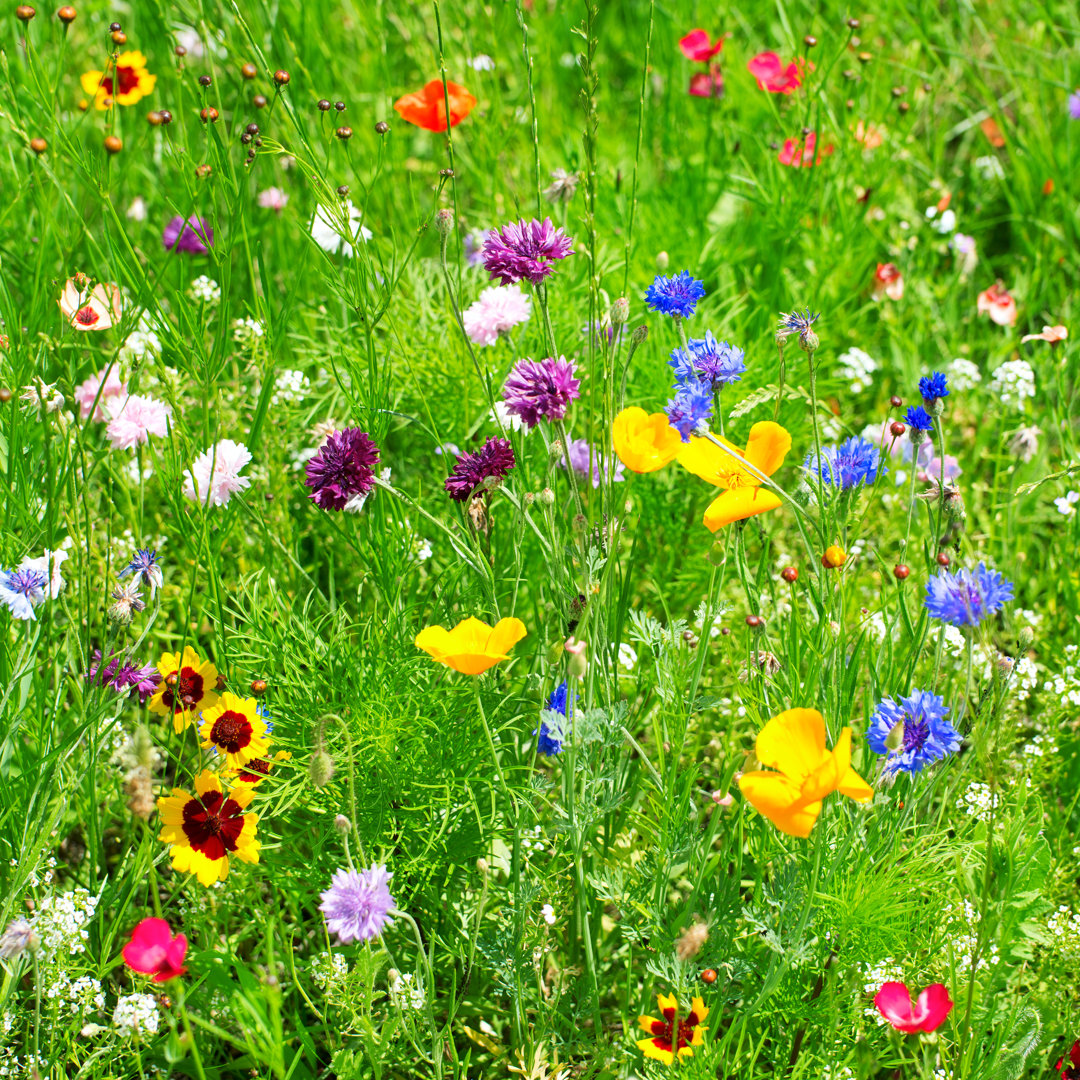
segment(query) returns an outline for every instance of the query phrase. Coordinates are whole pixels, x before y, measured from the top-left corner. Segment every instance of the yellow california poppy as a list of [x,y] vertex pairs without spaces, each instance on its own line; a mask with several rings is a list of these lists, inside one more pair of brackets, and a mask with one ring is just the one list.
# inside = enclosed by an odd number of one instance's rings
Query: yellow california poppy
[[674,995],[667,996],[660,994],[657,999],[662,1019],[645,1014],[639,1017],[639,1026],[650,1034],[648,1038],[636,1041],[638,1046],[647,1058],[652,1058],[668,1065],[673,1064],[676,1053],[680,1059],[693,1056],[692,1046],[701,1046],[704,1041],[703,1023],[709,1012],[701,997],[694,997],[689,1012],[684,1016],[678,1015],[678,1003]]
[[751,429],[745,451],[721,437],[715,437],[732,452],[727,452],[709,439],[692,436],[688,444],[683,444],[678,454],[678,462],[699,477],[714,485],[725,489],[706,510],[703,519],[705,526],[714,532],[723,526],[778,507],[783,502],[774,492],[761,486],[761,479],[739,464],[740,457],[767,477],[778,471],[791,447],[791,437],[787,430],[772,421],[755,423]]
[[743,774],[739,781],[741,791],[750,803],[785,834],[807,838],[822,808],[822,799],[834,790],[862,802],[872,798],[873,790],[850,766],[851,728],[844,727],[832,751],[826,751],[826,726],[821,713],[810,709],[792,709],[770,719],[756,738],[756,755],[761,764],[778,771],[752,771]]
[[115,70],[111,63],[106,71],[88,71],[81,76],[80,80],[83,91],[94,96],[95,107],[99,110],[108,109],[113,102],[122,105],[133,105],[152,92],[155,86],[157,76],[149,73],[145,56],[140,51],[127,51],[116,57]]
[[528,634],[524,625],[518,618],[503,618],[493,628],[474,617],[469,617],[449,631],[440,625],[427,627],[416,636],[415,645],[431,655],[433,659],[463,674],[472,675],[480,674],[508,657],[509,649]]
[[612,426],[612,437],[616,453],[626,467],[637,473],[646,473],[659,470],[676,458],[682,445],[680,433],[670,426],[667,416],[663,413],[647,414],[642,408],[630,407],[621,411],[614,419]]

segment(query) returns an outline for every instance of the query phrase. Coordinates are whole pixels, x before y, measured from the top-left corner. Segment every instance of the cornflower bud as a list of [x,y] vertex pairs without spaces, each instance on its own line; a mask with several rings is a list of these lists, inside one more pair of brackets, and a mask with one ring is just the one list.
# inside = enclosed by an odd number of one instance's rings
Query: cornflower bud
[[665,251],[660,251],[656,257],[656,265],[658,270],[662,272],[667,270],[670,263],[670,259],[668,253]]
[[644,343],[648,336],[648,325],[642,325],[634,329],[631,336],[631,340],[634,345],[640,345]]
[[344,836],[348,834],[352,829],[352,825],[348,817],[342,814],[336,814],[333,824],[335,831]]
[[436,228],[441,237],[446,238],[451,234],[454,228],[455,220],[453,210],[446,208],[439,209],[435,216],[435,222]]
[[613,302],[610,311],[610,319],[613,326],[625,324],[628,320],[630,307],[628,298],[620,297]]

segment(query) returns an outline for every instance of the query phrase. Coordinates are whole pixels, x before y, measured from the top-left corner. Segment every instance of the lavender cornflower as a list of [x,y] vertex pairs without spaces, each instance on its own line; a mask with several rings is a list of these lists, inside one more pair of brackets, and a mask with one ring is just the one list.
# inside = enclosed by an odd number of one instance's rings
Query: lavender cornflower
[[690,339],[687,343],[687,350],[677,349],[672,352],[669,363],[674,369],[678,379],[696,378],[712,392],[723,386],[739,381],[746,370],[744,351],[725,342],[717,342],[711,331],[706,331],[705,339]]
[[358,872],[354,870],[340,870],[333,875],[329,889],[319,895],[322,901],[320,909],[326,917],[328,930],[336,935],[340,944],[372,939],[380,935],[385,927],[394,923],[389,916],[396,905],[388,887],[393,874],[387,872],[384,865],[373,864],[370,868]]
[[119,654],[110,657],[106,663],[102,664],[103,657],[100,650],[94,650],[93,659],[85,678],[92,684],[97,684],[111,689],[119,695],[133,689],[139,694],[140,703],[144,703],[156,690],[161,681],[162,677],[154,665],[139,666]]
[[921,406],[909,407],[904,417],[904,422],[908,427],[911,439],[915,438],[915,432],[933,431],[933,419],[927,411]]
[[888,471],[882,462],[879,448],[867,440],[852,436],[839,446],[823,447],[821,453],[822,460],[817,464],[814,452],[809,453],[804,462],[804,469],[809,473],[818,475],[822,482],[844,491],[865,483],[873,484],[879,474],[883,475]]
[[15,619],[22,620],[36,620],[34,609],[44,601],[45,595],[44,589],[48,581],[47,575],[37,569],[24,568],[11,571],[0,570],[0,601],[8,607]]
[[561,753],[566,736],[566,722],[570,716],[572,708],[572,695],[567,682],[563,681],[550,695],[546,707],[542,712],[540,727],[531,734],[538,735],[537,752],[546,756],[553,757]]
[[484,242],[482,257],[484,265],[492,279],[506,285],[525,280],[539,286],[554,269],[552,263],[573,254],[572,241],[561,229],[553,226],[549,217],[541,221],[509,223],[500,230],[491,229]]
[[379,451],[367,433],[357,428],[348,428],[330,435],[316,454],[306,462],[305,485],[313,489],[308,498],[324,509],[338,511],[359,511],[374,485],[373,467],[379,463]]
[[580,396],[580,381],[574,378],[574,364],[563,357],[534,361],[527,359],[520,360],[513,368],[504,386],[503,395],[509,414],[519,417],[530,429],[543,417],[553,422],[564,418],[569,404]]
[[781,313],[776,336],[777,340],[781,342],[793,334],[798,334],[800,338],[800,343],[805,345],[809,337],[813,332],[812,327],[820,317],[820,313],[812,313],[808,307],[804,312],[800,312],[796,309],[791,313]]
[[935,372],[930,376],[919,379],[919,390],[922,397],[926,411],[931,415],[940,415],[942,408],[941,399],[949,395],[946,374],[939,372]]
[[28,950],[35,952],[39,945],[39,938],[31,923],[24,919],[15,919],[9,923],[0,938],[0,959],[8,960],[18,957]]
[[1068,99],[1068,113],[1072,120],[1080,120],[1080,89],[1070,95]]
[[688,443],[691,435],[700,424],[708,420],[712,413],[713,401],[711,392],[701,383],[693,379],[688,379],[676,386],[675,398],[668,401],[666,411],[670,426],[678,430],[684,443]]
[[213,245],[213,231],[208,221],[194,215],[185,220],[182,216],[175,216],[167,223],[162,236],[163,246],[168,250],[182,251],[194,254],[206,254]]
[[585,439],[570,440],[567,454],[562,457],[559,462],[560,467],[566,468],[568,459],[570,467],[580,475],[587,478],[591,476],[592,488],[599,488],[608,478],[610,472],[611,482],[621,482],[625,479],[623,463],[617,458],[614,459],[614,471],[610,470],[611,461],[605,458]]
[[486,489],[501,481],[516,464],[512,446],[504,437],[490,437],[478,452],[459,455],[451,475],[445,480],[445,489],[453,500],[467,502],[482,486]]
[[111,596],[113,603],[108,607],[107,615],[109,619],[120,624],[130,623],[135,613],[143,611],[146,605],[140,594],[138,580],[133,580],[122,585],[118,585],[113,589]]
[[890,698],[882,699],[872,717],[867,732],[868,745],[877,754],[889,754],[882,771],[887,778],[899,772],[917,773],[932,762],[940,760],[959,749],[961,744],[960,733],[944,718],[949,709],[939,695],[917,689],[897,702]]
[[1013,584],[1004,578],[1001,573],[987,568],[981,561],[974,570],[962,569],[956,572],[942,571],[928,581],[924,604],[931,616],[953,626],[976,625],[1013,599]]
[[693,278],[687,270],[670,277],[657,275],[645,294],[646,304],[654,311],[677,318],[688,318],[694,314],[697,301],[706,295],[703,283]]
[[480,229],[472,229],[466,233],[463,241],[465,260],[467,266],[471,267],[483,264],[483,244],[488,234],[486,230]]
[[150,587],[151,598],[155,595],[157,589],[163,585],[163,573],[157,561],[158,557],[156,551],[149,549],[137,549],[128,565],[121,570],[117,576],[122,579],[129,573],[134,573],[136,582],[141,580]]

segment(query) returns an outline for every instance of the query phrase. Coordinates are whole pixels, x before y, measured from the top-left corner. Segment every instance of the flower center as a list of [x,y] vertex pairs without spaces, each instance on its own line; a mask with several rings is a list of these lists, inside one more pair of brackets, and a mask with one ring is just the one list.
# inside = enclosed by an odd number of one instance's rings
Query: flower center
[[73,316],[74,321],[79,324],[85,326],[94,326],[99,320],[100,316],[89,304],[78,309]]
[[204,681],[202,675],[190,667],[185,667],[180,671],[176,685],[168,688],[163,693],[162,701],[170,709],[186,711],[194,710],[204,695]]
[[232,799],[225,799],[222,793],[217,791],[209,791],[200,798],[191,798],[183,809],[183,830],[192,848],[200,852],[212,860],[218,860],[237,848],[237,841],[243,829],[242,808]]
[[233,711],[227,711],[215,721],[210,733],[210,740],[217,746],[230,753],[236,753],[250,744],[253,734],[252,725],[244,714]]
[[903,752],[920,751],[929,736],[930,732],[928,723],[925,718],[904,721]]

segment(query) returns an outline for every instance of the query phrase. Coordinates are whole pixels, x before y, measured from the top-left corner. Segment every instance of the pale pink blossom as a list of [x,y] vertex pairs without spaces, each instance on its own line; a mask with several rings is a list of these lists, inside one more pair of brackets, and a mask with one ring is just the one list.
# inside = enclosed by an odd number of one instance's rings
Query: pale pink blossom
[[74,329],[80,331],[105,330],[121,320],[121,295],[118,286],[108,283],[100,283],[91,288],[89,278],[80,272],[66,282],[58,302],[62,313]]
[[246,445],[225,438],[198,456],[189,470],[185,473],[184,494],[190,499],[214,505],[227,505],[233,493],[242,491],[250,486],[251,480],[238,474],[253,458]]
[[977,310],[979,314],[987,313],[994,323],[1000,326],[1014,326],[1017,320],[1017,308],[1015,300],[1000,280],[978,295]]
[[[104,422],[107,418],[105,411],[106,404],[112,399],[127,395],[127,385],[122,380],[117,366],[113,364],[101,370],[86,380],[75,389],[74,396],[79,405],[82,419],[88,419],[93,409],[93,419],[97,422]],[[95,410],[94,403],[100,390],[101,395]]]
[[524,293],[518,284],[504,286],[492,286],[484,289],[478,299],[464,311],[462,316],[465,332],[472,341],[481,345],[494,345],[500,335],[527,321],[531,313],[531,297]]
[[1038,334],[1034,334],[1024,335],[1021,339],[1022,343],[1034,340],[1042,340],[1051,343],[1056,343],[1067,339],[1068,333],[1067,328],[1061,324],[1056,326],[1044,326],[1043,331]]
[[165,437],[168,433],[168,425],[172,410],[168,405],[143,395],[131,395],[124,398],[114,398],[108,405],[106,410],[109,418],[106,434],[112,447],[116,449],[133,449],[139,445],[147,445],[150,436]]
[[904,294],[904,279],[898,267],[892,263],[879,264],[875,270],[873,289],[873,298],[879,301],[883,295],[893,300],[901,300]]
[[258,193],[257,200],[259,206],[265,209],[270,209],[280,213],[288,202],[289,196],[284,190],[276,187],[271,187]]

